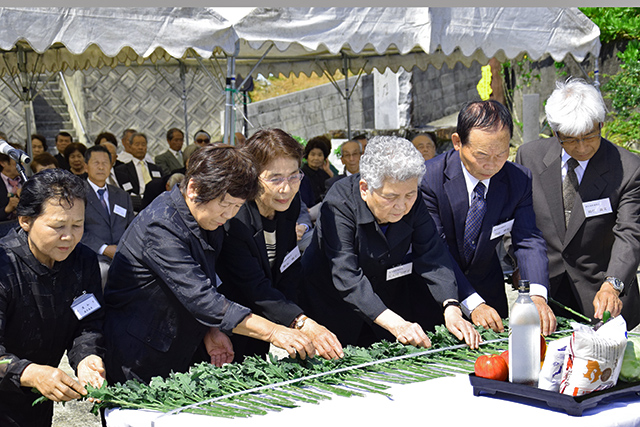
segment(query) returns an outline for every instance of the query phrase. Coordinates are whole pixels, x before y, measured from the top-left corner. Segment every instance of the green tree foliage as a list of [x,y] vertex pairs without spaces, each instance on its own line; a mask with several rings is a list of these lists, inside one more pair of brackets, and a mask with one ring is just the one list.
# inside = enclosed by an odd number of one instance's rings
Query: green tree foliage
[[598,26],[601,32],[600,39],[601,43],[606,43],[614,41],[631,40],[640,38],[640,8],[636,7],[584,7],[578,9],[582,12]]
[[628,41],[624,51],[618,53],[618,57],[622,62],[620,71],[612,76],[603,76],[610,79],[602,87],[603,96],[611,101],[613,110],[609,115],[611,120],[605,124],[604,133],[612,141],[629,148],[630,145],[640,143],[640,8],[625,7],[627,8],[579,8],[600,28],[601,34],[600,39],[602,43]]

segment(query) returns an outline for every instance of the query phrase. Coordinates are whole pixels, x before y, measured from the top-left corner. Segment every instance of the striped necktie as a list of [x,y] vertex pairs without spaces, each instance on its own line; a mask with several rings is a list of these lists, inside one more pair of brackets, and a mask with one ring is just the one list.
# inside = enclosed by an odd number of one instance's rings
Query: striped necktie
[[568,225],[579,184],[575,170],[575,169],[579,164],[577,160],[571,157],[567,162],[567,173],[563,182],[563,198],[565,221],[565,225],[568,229]]
[[100,201],[104,209],[106,210],[107,214],[109,214],[109,209],[105,199],[105,192],[108,190],[105,188],[100,188],[102,189],[98,189],[97,191],[99,198]]
[[463,251],[467,264],[471,261],[475,252],[477,244],[477,240],[486,210],[486,201],[484,197],[485,185],[481,182],[478,183],[474,189],[473,198],[466,217],[464,234]]

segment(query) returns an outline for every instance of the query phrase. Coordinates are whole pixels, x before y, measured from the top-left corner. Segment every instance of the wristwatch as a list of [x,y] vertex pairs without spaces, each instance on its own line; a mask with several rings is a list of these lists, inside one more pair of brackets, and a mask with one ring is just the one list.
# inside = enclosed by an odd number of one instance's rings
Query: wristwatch
[[306,315],[302,314],[295,319],[294,320],[291,327],[292,327],[298,330],[302,329],[304,326],[305,322],[308,318]]
[[624,289],[624,284],[621,280],[617,278],[612,276],[609,276],[605,278],[605,282],[607,282],[611,284],[615,290],[619,292],[621,294]]

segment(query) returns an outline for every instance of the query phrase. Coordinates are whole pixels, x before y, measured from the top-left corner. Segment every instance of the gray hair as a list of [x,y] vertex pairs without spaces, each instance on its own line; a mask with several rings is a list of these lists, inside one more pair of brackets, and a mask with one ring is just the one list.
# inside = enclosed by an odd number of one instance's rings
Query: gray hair
[[545,108],[547,120],[552,130],[568,136],[576,136],[584,134],[592,130],[595,122],[604,122],[606,109],[604,101],[598,89],[581,79],[574,79],[570,78],[565,82],[556,82],[556,88],[548,99]]
[[344,146],[348,143],[355,143],[357,144],[359,148],[359,151],[362,155],[362,145],[360,141],[356,140],[348,140],[344,142],[339,146],[339,158],[341,158],[343,154],[343,150]]
[[413,178],[417,178],[420,181],[426,170],[424,165],[425,161],[421,154],[414,146],[411,142],[404,138],[395,136],[375,136],[369,142],[365,151],[360,160],[360,173],[361,177],[367,184],[370,190],[378,189],[382,187],[386,179],[398,181],[406,181]]
[[180,184],[183,180],[185,176],[184,174],[180,173],[175,173],[170,176],[170,177],[167,182],[167,187],[169,188],[173,188],[176,184]]

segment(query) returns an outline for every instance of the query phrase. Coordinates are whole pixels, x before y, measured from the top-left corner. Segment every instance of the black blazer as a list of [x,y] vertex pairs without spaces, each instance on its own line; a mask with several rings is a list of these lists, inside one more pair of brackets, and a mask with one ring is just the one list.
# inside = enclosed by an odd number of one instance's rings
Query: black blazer
[[[134,162],[128,162],[114,168],[114,170],[119,187],[131,195],[134,211],[137,212],[141,211],[144,207],[140,195],[140,186]],[[153,184],[150,186],[153,187],[162,184],[156,184],[157,182],[162,180],[162,173],[160,168],[154,164],[149,162],[146,162],[152,180],[147,185]]]
[[[273,268],[269,264],[264,236],[262,219],[255,202],[246,202],[240,209],[237,215],[225,224],[225,236],[217,271],[222,283],[219,289],[227,298],[244,306],[274,322],[288,327],[303,310],[296,304],[301,276],[301,263],[299,258],[281,272],[285,257],[289,254],[299,254],[295,229],[297,219],[300,213],[300,200],[297,194],[288,210],[276,213],[276,256]],[[232,335],[235,355],[235,361],[242,362],[247,355],[263,355],[269,352],[269,343],[241,336]]]
[[[569,276],[582,313],[592,318],[594,313],[593,299],[607,276],[614,276],[625,282],[625,289],[621,298],[623,305],[622,313],[630,330],[640,322],[640,300],[636,278],[637,269],[640,262],[640,157],[602,138],[600,148],[589,161],[578,190],[568,226],[565,232],[564,211],[562,198],[561,145],[555,137],[525,143],[518,150],[516,161],[531,170],[533,178],[533,202],[537,226],[542,232],[547,244],[552,298],[557,290],[555,280],[566,272]],[[608,198],[613,212],[587,218],[581,203]]]
[[[132,161],[116,167],[114,169],[119,186],[125,191],[130,194],[140,195],[140,186],[135,166]],[[152,180],[161,179],[162,175],[161,169],[153,163],[146,162]]]
[[0,179],[0,221],[4,221],[8,220],[8,215],[5,211],[6,206],[8,205],[9,199],[8,192],[5,184],[1,177]]
[[167,377],[171,371],[182,372],[187,370],[209,327],[216,327],[229,334],[251,311],[227,299],[216,290],[216,260],[220,251],[224,232],[222,228],[211,231],[203,230],[192,216],[179,189],[175,188],[170,192],[165,192],[135,218],[122,237],[110,268],[105,290],[106,313],[104,331],[108,349],[105,361],[109,383],[122,382],[134,378],[148,383],[153,376]]
[[288,210],[276,213],[276,256],[273,268],[270,267],[264,237],[261,217],[255,202],[246,202],[235,216],[224,225],[225,235],[219,263],[218,274],[223,283],[220,289],[228,298],[250,308],[255,312],[274,322],[289,326],[302,311],[296,304],[302,268],[299,258],[282,272],[280,270],[286,255],[297,248],[297,239],[295,229],[297,219],[300,213],[300,200],[297,194]]
[[[413,262],[412,274],[420,277],[440,306],[447,298],[457,299],[458,293],[451,258],[437,232],[420,194],[409,213],[396,223],[389,224],[385,235],[360,194],[359,184],[360,174],[354,174],[335,183],[327,194],[322,204],[311,244],[305,251],[302,258],[304,283],[301,294],[300,304],[307,314],[336,334],[343,345],[356,344],[365,321],[370,324],[385,310],[389,308],[401,314],[413,297],[407,290],[410,275],[387,281],[387,269]],[[378,338],[394,338],[385,331]]]
[[67,170],[70,170],[70,166],[68,162],[62,153],[59,153],[54,156],[56,159],[58,163],[59,168]]
[[[502,269],[496,253],[496,246],[502,242],[502,237],[491,238],[492,228],[509,220],[514,220],[511,236],[522,278],[544,286],[548,288],[548,262],[546,254],[546,246],[540,230],[536,227],[532,201],[531,172],[520,165],[508,162],[491,179],[486,199],[487,210],[482,224],[474,257],[468,265],[464,257],[463,247],[465,222],[469,204],[463,168],[458,151],[451,150],[426,162],[426,172],[420,185],[424,201],[436,225],[439,234],[446,243],[455,261],[460,300],[467,298],[472,292],[476,292],[503,317],[509,316]],[[470,286],[463,286],[464,281],[469,282]]]

